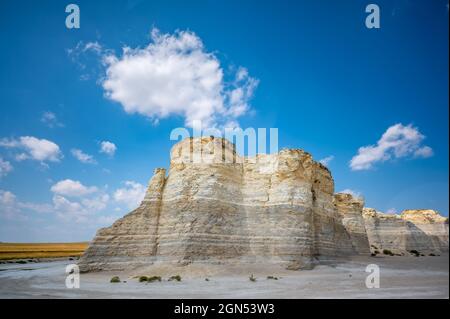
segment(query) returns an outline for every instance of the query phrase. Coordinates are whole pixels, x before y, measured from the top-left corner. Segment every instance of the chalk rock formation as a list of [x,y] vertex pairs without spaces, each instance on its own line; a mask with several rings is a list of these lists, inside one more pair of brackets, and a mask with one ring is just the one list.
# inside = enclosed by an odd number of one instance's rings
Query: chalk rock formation
[[448,247],[449,243],[448,238],[449,233],[448,226],[448,218],[443,217],[433,210],[406,210],[400,215],[388,214],[384,214],[371,208],[363,208],[363,215],[369,241],[372,251],[378,250],[380,252],[385,249],[389,250],[396,254],[404,254],[414,250],[423,253],[435,253],[448,252]]
[[234,145],[222,138],[203,137],[183,140],[172,147],[170,166],[167,176],[165,169],[156,169],[140,206],[107,228],[100,229],[79,262],[80,271],[119,270],[162,263],[166,264],[185,265],[190,263],[225,264],[265,263],[278,264],[290,269],[310,268],[320,259],[346,255],[370,253],[369,243],[378,249],[436,251],[448,250],[448,222],[431,211],[405,211],[402,216],[385,215],[366,208],[363,216],[363,201],[348,194],[334,194],[334,184],[330,171],[302,150],[286,149],[274,154],[260,154],[254,157],[242,157],[236,153]]
[[301,150],[283,150],[276,154],[241,157],[236,153],[234,145],[223,138],[204,138],[186,139],[172,147],[170,168],[166,178],[164,169],[157,169],[149,185],[145,198],[139,207],[114,223],[111,227],[100,229],[79,263],[81,270],[121,269],[161,262],[183,264],[194,262],[217,263],[281,263],[290,269],[309,268],[314,262],[315,255],[331,256],[356,253],[353,243],[361,250],[359,242],[360,228],[352,224],[353,215],[346,218],[349,228],[355,227],[355,238],[348,234],[333,203],[334,182],[328,169],[312,159],[311,155]]
[[344,193],[338,193],[334,195],[334,204],[341,219],[341,222],[350,238],[352,249],[359,254],[369,254],[370,252],[369,244],[364,219],[362,215],[364,201],[362,197],[355,197],[350,194]]
[[110,227],[100,229],[80,260],[80,269],[90,270],[111,269],[123,269],[151,263],[155,260],[155,255],[157,247],[157,234],[159,222],[159,214],[161,206],[162,192],[165,182],[165,169],[156,169],[154,175],[150,181],[146,194],[140,206],[128,214],[118,220]]

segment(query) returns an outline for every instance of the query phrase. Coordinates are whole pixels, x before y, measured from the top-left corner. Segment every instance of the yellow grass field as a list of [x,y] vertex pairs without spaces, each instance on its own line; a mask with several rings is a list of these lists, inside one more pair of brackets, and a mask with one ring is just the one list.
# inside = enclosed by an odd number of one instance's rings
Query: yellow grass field
[[76,243],[0,243],[0,260],[13,259],[40,258],[69,257],[81,256],[84,251],[88,246],[88,242],[80,242]]

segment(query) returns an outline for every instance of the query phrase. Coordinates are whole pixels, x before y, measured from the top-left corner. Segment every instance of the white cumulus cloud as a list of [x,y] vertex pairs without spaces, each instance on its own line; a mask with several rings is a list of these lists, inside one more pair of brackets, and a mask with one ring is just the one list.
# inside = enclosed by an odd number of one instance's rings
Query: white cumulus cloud
[[51,191],[56,194],[61,195],[72,197],[79,197],[94,193],[98,191],[98,188],[94,186],[88,187],[84,185],[80,182],[69,179],[65,179],[58,182],[51,187]]
[[83,150],[77,149],[72,149],[71,152],[74,157],[78,160],[83,163],[93,164],[97,163],[96,162],[92,155],[87,154],[82,151]]
[[400,124],[396,124],[390,127],[389,127],[375,145],[364,146],[359,148],[358,154],[353,157],[350,162],[350,166],[352,170],[366,170],[372,168],[375,163],[387,161],[394,158],[415,157],[421,157],[425,158],[433,155],[432,149],[428,146],[423,146],[422,143],[425,137],[419,132],[418,128],[412,126],[411,124],[406,126]]
[[103,153],[108,154],[106,155],[112,156],[114,155],[117,149],[117,146],[113,143],[109,141],[102,141],[100,144],[100,152]]
[[147,47],[134,49],[125,47],[121,56],[117,56],[109,52],[103,53],[103,61],[106,67],[106,76],[102,84],[108,98],[121,104],[127,113],[137,113],[150,118],[156,122],[160,119],[173,115],[184,116],[186,126],[192,126],[193,120],[200,120],[204,126],[226,125],[227,122],[233,122],[236,118],[245,114],[250,108],[249,102],[259,81],[249,76],[247,69],[239,67],[232,80],[225,82],[224,73],[217,56],[206,50],[202,41],[195,33],[188,31],[177,31],[173,34],[163,34],[154,28],[151,33],[152,42]]
[[18,139],[8,139],[4,138],[0,140],[0,145],[1,147],[17,149],[21,152],[16,155],[16,160],[21,160],[30,159],[39,161],[43,163],[47,161],[54,162],[58,162],[63,157],[59,147],[56,143],[45,139],[41,139],[31,136],[23,136]]
[[120,188],[115,191],[113,196],[115,201],[126,204],[130,208],[134,208],[138,206],[143,199],[145,195],[146,190],[145,186],[139,183],[132,181],[127,181],[124,183],[126,187]]

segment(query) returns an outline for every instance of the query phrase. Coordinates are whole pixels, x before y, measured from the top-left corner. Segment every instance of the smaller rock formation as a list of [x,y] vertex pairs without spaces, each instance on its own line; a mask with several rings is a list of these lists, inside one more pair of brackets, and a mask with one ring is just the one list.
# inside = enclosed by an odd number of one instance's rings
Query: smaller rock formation
[[370,254],[369,244],[364,219],[362,215],[364,201],[362,197],[355,197],[350,194],[344,193],[338,193],[334,195],[333,202],[337,212],[341,219],[341,222],[349,236],[353,251],[357,254]]
[[370,208],[363,208],[363,215],[367,234],[372,251],[377,251],[388,250],[395,254],[406,254],[412,251],[416,251],[424,254],[435,253],[448,252],[448,218],[443,217],[433,210],[406,210],[400,215],[382,213]]

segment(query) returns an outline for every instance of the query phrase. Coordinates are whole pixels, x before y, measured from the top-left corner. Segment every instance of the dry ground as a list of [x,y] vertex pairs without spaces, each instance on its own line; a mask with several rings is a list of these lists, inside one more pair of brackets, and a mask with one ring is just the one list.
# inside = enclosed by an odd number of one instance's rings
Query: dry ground
[[[75,261],[60,261],[20,264],[0,264],[0,298],[249,298],[253,299],[264,298],[428,298],[449,298],[449,255],[445,254],[435,257],[427,256],[423,257],[399,256],[359,257],[340,260],[331,264],[318,266],[312,270],[298,271],[288,271],[278,267],[258,265],[247,265],[232,267],[217,267],[201,265],[191,265],[183,267],[167,267],[167,265],[156,265],[129,272],[104,272],[81,274],[79,289],[67,289],[65,285],[66,275],[66,265]],[[380,289],[368,289],[365,284],[367,275],[366,268],[368,264],[377,264],[380,269]],[[144,274],[150,276],[162,276],[162,282],[142,283],[135,276]],[[183,278],[180,282],[167,280],[172,275],[179,275]],[[121,283],[109,283],[112,276],[120,276]],[[276,276],[279,280],[267,279],[267,276]],[[248,280],[252,273],[257,281]]]

